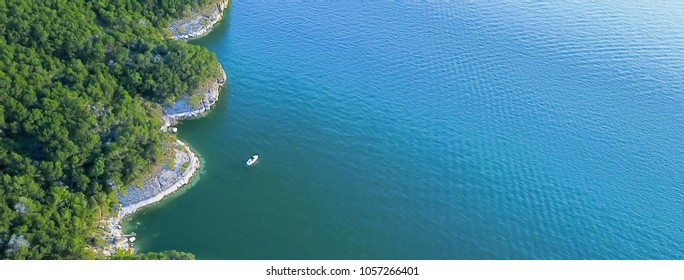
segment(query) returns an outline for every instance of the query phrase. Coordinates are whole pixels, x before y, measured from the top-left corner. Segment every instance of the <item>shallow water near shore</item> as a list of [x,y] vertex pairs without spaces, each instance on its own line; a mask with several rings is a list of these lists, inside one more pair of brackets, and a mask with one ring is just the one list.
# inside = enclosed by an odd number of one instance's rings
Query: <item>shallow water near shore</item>
[[[134,215],[124,228],[137,233],[136,247],[139,252],[173,250],[192,252],[200,259],[683,259],[684,251],[684,75],[684,4],[676,2],[642,3],[540,3],[340,1],[262,1],[234,1],[229,15],[207,36],[194,42],[214,51],[228,74],[228,86],[211,112],[205,118],[182,121],[178,135],[203,157],[202,175],[195,185],[170,199]],[[255,152],[262,157],[253,168],[245,168],[245,162]]]

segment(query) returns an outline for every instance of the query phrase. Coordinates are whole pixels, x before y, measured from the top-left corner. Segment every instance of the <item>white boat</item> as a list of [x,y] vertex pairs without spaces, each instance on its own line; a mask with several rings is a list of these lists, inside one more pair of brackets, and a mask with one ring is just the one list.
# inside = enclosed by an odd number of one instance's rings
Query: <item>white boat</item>
[[259,156],[260,155],[256,154],[251,157],[251,158],[247,160],[246,165],[249,167],[255,164],[259,158]]

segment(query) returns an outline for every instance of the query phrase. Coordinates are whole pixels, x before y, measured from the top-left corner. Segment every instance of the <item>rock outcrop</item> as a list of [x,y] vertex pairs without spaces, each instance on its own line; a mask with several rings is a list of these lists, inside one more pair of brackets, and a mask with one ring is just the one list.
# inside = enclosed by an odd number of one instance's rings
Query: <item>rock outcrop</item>
[[129,186],[125,193],[116,194],[120,203],[120,208],[116,216],[109,218],[106,222],[107,227],[100,227],[103,231],[102,237],[110,242],[103,247],[94,249],[96,253],[100,253],[104,256],[111,256],[118,249],[126,251],[133,249],[134,234],[130,235],[123,234],[121,222],[126,216],[135,212],[147,206],[158,202],[167,196],[175,192],[185,185],[189,183],[200,168],[200,160],[196,153],[193,152],[188,145],[179,140],[172,143],[171,149],[173,160],[171,164],[166,163],[156,168],[143,182],[143,186]]
[[[165,106],[163,109],[164,116],[170,123],[180,119],[203,116],[218,100],[221,87],[225,85],[227,79],[226,74],[220,64],[219,65],[221,75],[217,78],[200,87],[193,92],[179,99],[169,106]],[[193,106],[190,101],[191,95],[200,95],[200,100],[198,106]]]
[[118,194],[118,198],[121,205],[121,209],[119,213],[120,217],[133,213],[145,206],[158,202],[191,181],[192,177],[196,173],[200,166],[200,162],[198,157],[186,144],[179,140],[177,140],[171,149],[173,154],[173,164],[164,164],[156,169],[153,174],[144,180],[142,187],[134,186],[130,186],[124,194]]
[[219,2],[211,5],[199,11],[194,13],[190,16],[170,23],[169,29],[173,35],[173,39],[178,40],[182,40],[199,37],[207,34],[212,29],[214,25],[222,19],[224,10],[229,6],[231,0],[222,0]]

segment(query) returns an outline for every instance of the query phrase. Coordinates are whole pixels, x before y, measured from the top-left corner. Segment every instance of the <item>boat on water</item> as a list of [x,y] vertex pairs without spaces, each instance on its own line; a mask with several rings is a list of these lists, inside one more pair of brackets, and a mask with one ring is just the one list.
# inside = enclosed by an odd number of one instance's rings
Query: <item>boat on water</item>
[[247,160],[246,165],[249,167],[255,164],[259,158],[259,156],[260,155],[256,154],[251,157],[251,158]]

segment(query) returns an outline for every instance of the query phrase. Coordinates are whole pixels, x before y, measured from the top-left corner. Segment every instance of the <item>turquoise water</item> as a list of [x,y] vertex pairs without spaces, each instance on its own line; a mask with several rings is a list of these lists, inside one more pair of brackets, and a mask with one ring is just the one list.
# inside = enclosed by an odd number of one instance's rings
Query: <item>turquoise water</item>
[[[192,252],[202,259],[684,259],[684,27],[684,4],[680,2],[636,3],[524,3],[388,1],[269,1],[235,0],[229,15],[209,36],[194,42],[215,52],[227,71],[229,85],[215,109],[205,118],[183,122],[178,135],[200,153],[205,163],[199,180],[185,192],[134,216],[127,229],[137,232],[139,251],[179,250]],[[262,155],[259,163],[249,170],[243,164],[254,152]]]

